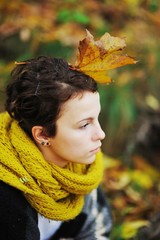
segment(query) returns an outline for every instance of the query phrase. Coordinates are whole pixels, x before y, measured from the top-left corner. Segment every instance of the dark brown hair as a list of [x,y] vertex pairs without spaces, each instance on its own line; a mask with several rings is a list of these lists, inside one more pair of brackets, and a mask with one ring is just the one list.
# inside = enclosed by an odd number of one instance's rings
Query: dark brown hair
[[16,119],[23,130],[31,136],[31,131],[32,127],[36,125],[40,125],[44,127],[47,136],[55,136],[56,132],[56,120],[58,119],[61,107],[65,102],[78,94],[83,94],[84,91],[97,92],[97,85],[95,81],[87,75],[79,71],[71,70],[67,62],[62,59],[53,58],[51,57],[41,56],[34,59],[31,59],[21,63],[17,64],[11,73],[11,83],[7,87],[6,92],[7,96],[6,105],[5,103],[6,109],[12,118]]

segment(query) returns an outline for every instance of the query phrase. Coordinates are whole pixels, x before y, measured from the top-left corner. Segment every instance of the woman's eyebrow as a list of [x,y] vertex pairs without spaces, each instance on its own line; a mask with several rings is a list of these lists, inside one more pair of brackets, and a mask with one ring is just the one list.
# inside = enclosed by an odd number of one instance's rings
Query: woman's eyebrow
[[[95,118],[93,117],[87,117],[83,119],[82,119],[76,122],[78,123],[89,120],[90,121],[91,121]],[[99,116],[101,112],[101,107],[100,109],[97,116],[99,117]]]
[[85,121],[91,120],[89,121],[93,120],[93,117],[87,117],[89,118],[80,119],[82,120],[78,121],[78,123]]

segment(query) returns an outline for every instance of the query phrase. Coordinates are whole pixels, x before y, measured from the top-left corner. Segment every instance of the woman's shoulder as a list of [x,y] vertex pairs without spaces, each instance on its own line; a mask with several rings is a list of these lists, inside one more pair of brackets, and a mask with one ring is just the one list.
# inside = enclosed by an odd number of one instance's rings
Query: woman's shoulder
[[13,208],[14,209],[18,211],[21,209],[26,208],[28,204],[26,199],[21,191],[7,184],[2,181],[0,181],[0,203],[2,210],[7,210],[7,207],[11,209]]
[[[0,235],[2,240],[7,239],[28,239],[30,238],[23,237],[29,235],[26,233],[30,231],[26,230],[29,228],[33,228],[34,229],[33,233],[35,233],[38,237],[39,235],[37,224],[38,219],[36,211],[31,207],[27,201],[22,193],[17,189],[1,181],[0,182],[0,210],[1,214],[0,223],[1,228],[0,229]],[[37,239],[39,238],[33,238],[31,237],[30,239]]]
[[1,215],[4,211],[4,215],[6,215],[6,212],[10,213],[10,215],[13,214],[17,215],[18,214],[22,214],[26,212],[28,208],[31,208],[29,204],[21,191],[7,184],[2,181],[0,181],[0,203]]
[[23,194],[17,189],[2,181],[0,181],[0,194],[1,192],[0,196],[0,200],[9,200],[9,197],[21,198],[25,198],[21,195]]
[[21,191],[9,185],[2,181],[0,181],[0,203],[1,213],[4,211],[9,211],[13,213],[25,212],[29,210],[28,209],[32,208]]

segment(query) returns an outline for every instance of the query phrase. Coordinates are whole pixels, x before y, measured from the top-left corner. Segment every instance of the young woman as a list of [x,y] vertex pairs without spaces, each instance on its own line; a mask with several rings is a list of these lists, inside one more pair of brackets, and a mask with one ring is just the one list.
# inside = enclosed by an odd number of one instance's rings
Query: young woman
[[93,79],[79,71],[72,70],[65,60],[42,56],[35,59],[31,59],[24,62],[19,63],[12,72],[12,81],[7,87],[6,112],[0,114],[0,210],[1,214],[0,227],[0,240],[24,240],[73,239],[80,240],[109,239],[109,235],[111,228],[111,219],[108,207],[102,192],[99,186],[103,172],[103,162],[100,147],[105,135],[100,126],[98,119],[100,111],[100,102],[96,83]]

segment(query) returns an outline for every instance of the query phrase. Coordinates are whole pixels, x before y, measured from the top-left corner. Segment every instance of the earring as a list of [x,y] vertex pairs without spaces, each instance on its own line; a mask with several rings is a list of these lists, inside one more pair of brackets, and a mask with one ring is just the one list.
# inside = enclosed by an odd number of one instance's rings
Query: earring
[[45,142],[43,141],[42,140],[41,145],[45,146],[43,145],[49,146],[49,142]]

